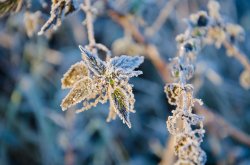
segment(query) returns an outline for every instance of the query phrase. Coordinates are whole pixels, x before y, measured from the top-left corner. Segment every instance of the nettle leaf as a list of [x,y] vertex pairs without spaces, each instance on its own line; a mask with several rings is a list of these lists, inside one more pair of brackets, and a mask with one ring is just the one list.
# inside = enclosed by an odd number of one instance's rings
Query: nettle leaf
[[105,62],[102,61],[97,55],[93,54],[89,51],[81,46],[79,46],[80,51],[81,49],[82,55],[82,56],[89,69],[95,74],[98,75],[102,75],[104,74],[106,69],[106,65]]
[[84,63],[84,62],[80,61],[82,62],[78,62],[70,67],[70,69],[65,73],[63,78],[61,79],[62,85],[62,89],[69,88],[70,88],[78,81],[89,75],[88,69]]
[[113,106],[115,111],[121,119],[124,122],[122,123],[126,123],[129,128],[131,128],[131,125],[129,117],[129,105],[128,100],[126,96],[126,94],[121,88],[117,87],[111,94],[111,96],[110,101],[112,105],[110,106]]
[[132,88],[132,85],[131,84],[127,84],[124,86],[122,86],[122,88],[126,93],[126,95],[128,99],[129,107],[129,111],[133,113],[135,113],[134,106],[135,100]]
[[69,108],[74,105],[80,102],[86,98],[90,95],[91,95],[92,91],[92,81],[91,79],[86,77],[78,81],[73,87],[70,91],[68,95],[64,98],[61,104],[62,110],[67,110],[65,109]]
[[142,62],[143,64],[144,58],[143,56],[135,56],[131,57],[131,56],[122,55],[122,56],[112,58],[111,61],[111,65],[118,69],[122,69],[126,71],[131,71],[138,67],[139,67],[139,66]]

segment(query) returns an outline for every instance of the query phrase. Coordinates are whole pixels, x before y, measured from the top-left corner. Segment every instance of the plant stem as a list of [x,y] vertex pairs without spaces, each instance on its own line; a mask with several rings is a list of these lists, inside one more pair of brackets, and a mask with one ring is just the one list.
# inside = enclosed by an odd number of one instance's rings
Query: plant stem
[[[133,38],[139,43],[143,44],[148,51],[145,51],[148,53],[147,56],[152,62],[153,64],[156,68],[165,82],[171,82],[170,71],[168,65],[162,57],[161,57],[157,48],[155,45],[146,43],[143,35],[134,24],[131,23],[128,18],[112,10],[109,11],[109,16],[116,22],[125,29],[129,31],[132,35]],[[225,131],[228,135],[232,137],[239,142],[246,145],[250,146],[249,141],[250,143],[250,136],[242,131],[238,128],[236,128],[231,124],[225,121],[224,118],[219,115],[215,114],[212,110],[203,105],[204,106],[202,106],[197,103],[195,103],[194,108],[197,113],[206,116],[205,121],[205,123],[208,127],[217,127],[219,126],[223,128],[225,125],[227,129]],[[209,118],[207,115],[210,115],[213,120]],[[151,49],[147,48],[151,45]],[[212,120],[212,122],[206,122],[206,121],[210,121]],[[217,126],[216,124],[212,123],[217,123]]]
[[244,66],[246,70],[250,73],[250,63],[248,59],[245,54],[241,53],[237,47],[236,47],[226,40],[226,41],[223,42],[223,44],[227,51],[228,50],[232,50],[233,56],[235,58]]
[[90,49],[94,49],[93,48],[96,44],[96,42],[94,36],[93,20],[92,13],[93,15],[92,11],[91,2],[90,0],[85,0],[85,6],[81,5],[82,10],[85,11],[86,15],[86,20],[87,32],[89,43]]

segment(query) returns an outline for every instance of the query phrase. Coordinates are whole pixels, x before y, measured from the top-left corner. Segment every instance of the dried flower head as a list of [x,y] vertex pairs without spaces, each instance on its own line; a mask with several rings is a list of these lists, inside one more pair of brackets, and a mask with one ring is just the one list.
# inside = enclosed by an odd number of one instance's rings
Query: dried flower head
[[243,41],[245,36],[245,34],[243,28],[241,26],[229,23],[227,24],[226,25],[226,32],[228,33],[230,41],[232,42],[239,41]]
[[79,46],[82,53],[83,61],[79,62],[75,64],[67,71],[62,79],[62,88],[71,88],[70,92],[63,100],[61,104],[62,109],[65,110],[74,105],[78,103],[83,101],[83,108],[76,112],[81,112],[95,106],[99,103],[106,103],[109,99],[110,103],[110,111],[107,120],[115,119],[116,115],[120,117],[123,122],[127,124],[130,129],[131,125],[129,117],[129,112],[135,112],[134,108],[134,104],[135,100],[132,90],[132,85],[128,83],[130,78],[142,74],[142,72],[134,70],[143,62],[144,58],[137,56],[131,57],[123,55],[119,57],[112,58],[106,62],[101,60],[97,55],[90,52],[89,50]]
[[190,17],[190,22],[193,27],[206,27],[209,23],[209,18],[207,14],[207,12],[203,11],[199,11],[199,12],[195,14],[191,14]]

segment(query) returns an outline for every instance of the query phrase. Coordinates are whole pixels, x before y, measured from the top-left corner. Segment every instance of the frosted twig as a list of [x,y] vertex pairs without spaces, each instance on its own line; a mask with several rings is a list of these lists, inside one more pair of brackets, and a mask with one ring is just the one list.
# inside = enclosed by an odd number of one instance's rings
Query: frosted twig
[[87,31],[89,43],[90,48],[91,47],[93,47],[96,43],[94,36],[93,20],[92,13],[93,15],[93,13],[90,0],[85,0],[85,5],[81,4],[81,6],[80,6],[82,10],[86,13],[86,21]]
[[77,5],[76,7],[73,1],[74,0],[53,0],[52,2],[50,14],[50,17],[42,27],[40,31],[39,30],[38,35],[42,35],[43,34],[52,26],[55,31],[59,26],[60,26],[62,22],[62,18],[67,15],[76,11]]
[[106,54],[106,60],[110,59],[111,55],[111,53],[109,49],[104,45],[99,43],[96,43],[94,34],[93,17],[94,9],[91,5],[91,1],[89,0],[85,0],[85,5],[81,4],[80,7],[85,13],[86,15],[86,21],[84,22],[86,25],[87,32],[88,38],[89,43],[88,46],[90,50],[96,53],[96,49],[104,51]]
[[[123,15],[113,10],[109,10],[109,16],[123,28],[130,32],[135,41],[144,45],[146,49],[149,44],[145,42],[145,39],[143,35],[136,26],[132,23],[131,23],[129,19]],[[146,52],[149,54],[150,53],[152,55],[148,55],[149,59],[152,61],[154,66],[155,66],[162,78],[166,83],[170,83],[172,79],[170,73],[170,69],[164,59],[160,56],[158,55],[160,54],[156,46],[152,45],[154,47],[154,51],[150,51]],[[194,107],[195,110],[200,111],[204,112],[208,112],[214,116],[214,121],[222,121],[217,123],[219,124],[217,125],[212,125],[212,123],[209,123],[205,122],[206,126],[218,127],[218,125],[222,127],[221,122],[225,123],[225,121],[222,116],[221,118],[219,115],[215,115],[212,110],[208,109],[207,107],[203,105],[195,104]],[[236,129],[239,131],[229,131],[225,130],[228,135],[235,138],[235,140],[239,141],[246,145],[250,146],[248,143],[250,140],[250,136],[245,133],[239,129]],[[227,127],[233,130],[234,126],[229,123],[228,123]],[[153,49],[148,49],[151,50]]]

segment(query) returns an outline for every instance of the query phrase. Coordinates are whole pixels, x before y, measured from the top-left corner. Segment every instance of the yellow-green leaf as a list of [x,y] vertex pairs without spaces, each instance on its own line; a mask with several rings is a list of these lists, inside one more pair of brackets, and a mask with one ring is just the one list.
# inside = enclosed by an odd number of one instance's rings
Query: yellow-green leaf
[[121,88],[117,87],[111,94],[111,100],[110,100],[112,105],[110,106],[113,106],[115,110],[115,111],[121,119],[124,122],[122,123],[126,123],[129,128],[131,128],[131,125],[129,117],[129,109],[128,98],[127,98],[125,93]]
[[79,62],[71,66],[71,68],[65,73],[63,78],[61,80],[62,84],[62,88],[64,89],[66,88],[70,88],[78,81],[82,79],[87,76],[88,76],[89,73],[87,68],[83,62]]
[[65,110],[70,107],[82,101],[89,96],[92,92],[92,80],[89,78],[84,78],[82,79],[76,83],[70,91],[68,95],[64,98],[61,104],[62,110]]

